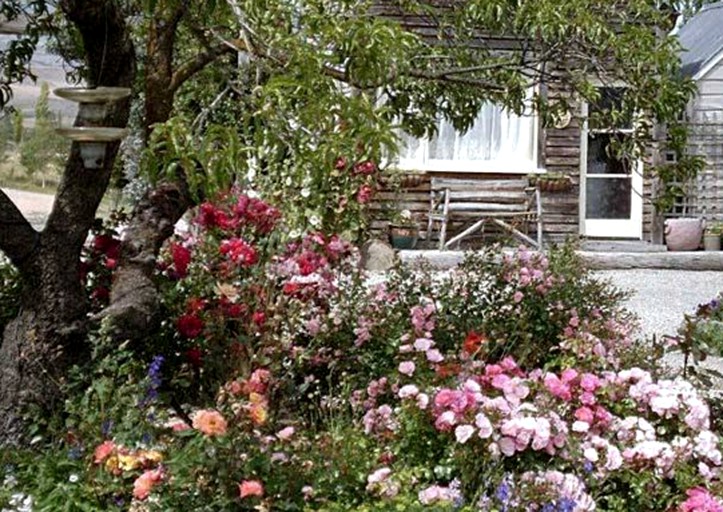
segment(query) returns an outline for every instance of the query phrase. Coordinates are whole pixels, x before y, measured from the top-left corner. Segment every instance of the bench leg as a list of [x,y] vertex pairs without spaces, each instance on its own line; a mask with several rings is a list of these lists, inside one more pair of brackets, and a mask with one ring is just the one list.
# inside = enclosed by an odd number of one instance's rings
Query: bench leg
[[522,233],[511,225],[505,222],[498,219],[490,219],[497,224],[505,229],[514,235],[520,238],[532,246],[539,249],[541,246],[533,239],[527,235]]
[[462,232],[451,239],[445,244],[444,248],[449,248],[454,244],[460,241],[467,236],[481,228],[488,219],[483,219],[478,221],[467,229]]

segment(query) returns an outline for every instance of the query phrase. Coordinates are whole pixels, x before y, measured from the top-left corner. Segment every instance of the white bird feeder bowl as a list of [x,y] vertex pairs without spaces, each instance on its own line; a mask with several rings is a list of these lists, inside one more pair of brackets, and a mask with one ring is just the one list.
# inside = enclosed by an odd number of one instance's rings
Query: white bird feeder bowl
[[[106,149],[108,143],[120,140],[126,136],[129,131],[125,128],[82,126],[83,127],[62,128],[56,129],[59,134],[74,141],[79,143],[81,156],[86,169],[98,169],[102,167]],[[132,91],[128,88],[114,87],[99,87],[97,88],[63,88],[55,89],[54,93],[60,97],[79,104],[78,117],[84,121],[96,123],[103,119],[110,104],[128,97]]]

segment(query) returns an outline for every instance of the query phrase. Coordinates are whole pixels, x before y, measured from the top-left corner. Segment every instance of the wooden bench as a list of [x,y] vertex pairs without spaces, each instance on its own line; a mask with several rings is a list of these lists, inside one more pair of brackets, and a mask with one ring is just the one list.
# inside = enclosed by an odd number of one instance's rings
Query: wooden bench
[[[500,180],[431,178],[430,205],[428,217],[427,240],[431,240],[433,229],[439,222],[439,250],[447,249],[478,230],[483,230],[486,223],[494,223],[523,241],[538,249],[542,247],[542,214],[539,189],[528,185],[527,179]],[[449,240],[446,240],[448,225],[452,218],[473,224]],[[536,240],[519,230],[515,225],[519,223],[535,222],[537,227]]]

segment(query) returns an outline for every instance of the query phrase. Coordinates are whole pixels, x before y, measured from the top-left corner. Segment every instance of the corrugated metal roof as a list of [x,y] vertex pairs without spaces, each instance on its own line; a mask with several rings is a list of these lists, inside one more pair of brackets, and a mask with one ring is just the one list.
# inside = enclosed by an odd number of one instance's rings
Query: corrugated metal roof
[[682,26],[678,33],[683,50],[681,57],[683,73],[688,76],[694,76],[723,50],[723,1],[708,5]]

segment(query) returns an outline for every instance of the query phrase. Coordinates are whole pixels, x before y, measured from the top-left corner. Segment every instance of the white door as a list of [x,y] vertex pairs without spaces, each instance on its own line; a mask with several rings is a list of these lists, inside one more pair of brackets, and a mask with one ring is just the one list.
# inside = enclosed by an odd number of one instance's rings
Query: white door
[[[643,183],[643,165],[641,160],[633,161],[617,158],[609,149],[610,145],[631,136],[633,129],[632,120],[629,125],[613,130],[592,127],[585,123],[581,136],[580,230],[582,235],[589,237],[620,238],[642,239]],[[601,87],[601,97],[599,105],[589,106],[590,110],[597,108],[610,108],[614,101],[618,101],[621,88]],[[588,106],[584,105],[584,116],[588,115]]]

